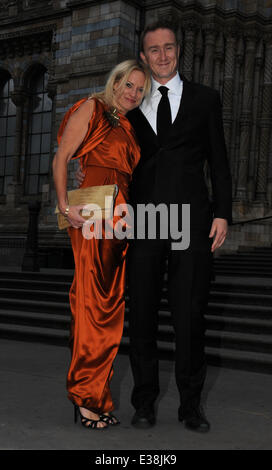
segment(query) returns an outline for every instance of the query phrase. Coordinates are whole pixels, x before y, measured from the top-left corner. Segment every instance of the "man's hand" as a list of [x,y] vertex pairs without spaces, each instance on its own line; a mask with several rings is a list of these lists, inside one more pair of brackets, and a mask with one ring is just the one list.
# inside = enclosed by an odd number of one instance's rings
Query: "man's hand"
[[85,174],[82,170],[80,166],[79,166],[75,174],[76,179],[78,183],[78,186],[80,186],[84,180],[85,178]]
[[210,238],[214,238],[211,250],[213,252],[223,244],[225,240],[228,230],[228,223],[226,219],[219,218],[215,218],[213,221],[211,229],[209,236]]

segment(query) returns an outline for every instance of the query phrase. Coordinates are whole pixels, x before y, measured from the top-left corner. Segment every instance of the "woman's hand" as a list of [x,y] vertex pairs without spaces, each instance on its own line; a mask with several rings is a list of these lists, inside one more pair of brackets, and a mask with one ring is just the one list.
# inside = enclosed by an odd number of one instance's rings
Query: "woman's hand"
[[67,215],[66,214],[66,218],[69,222],[73,228],[81,228],[86,221],[80,214],[80,212],[84,207],[84,205],[78,205],[74,206],[69,206],[69,211]]

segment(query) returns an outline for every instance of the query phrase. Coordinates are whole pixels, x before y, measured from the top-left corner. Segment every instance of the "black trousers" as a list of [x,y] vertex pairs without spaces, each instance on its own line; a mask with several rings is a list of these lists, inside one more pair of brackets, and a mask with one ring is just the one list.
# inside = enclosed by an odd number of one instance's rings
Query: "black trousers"
[[189,249],[182,251],[173,251],[169,240],[134,240],[130,242],[128,258],[129,312],[130,357],[134,383],[131,400],[133,407],[137,408],[153,405],[160,392],[159,385],[158,353],[157,346],[158,310],[161,297],[166,261],[168,259],[168,294],[176,340],[175,361],[175,373],[177,386],[180,394],[181,406],[185,409],[193,403],[198,404],[206,373],[205,348],[205,323],[204,314],[207,305],[212,271],[212,264],[211,241],[208,237],[208,231],[191,234],[191,243]]

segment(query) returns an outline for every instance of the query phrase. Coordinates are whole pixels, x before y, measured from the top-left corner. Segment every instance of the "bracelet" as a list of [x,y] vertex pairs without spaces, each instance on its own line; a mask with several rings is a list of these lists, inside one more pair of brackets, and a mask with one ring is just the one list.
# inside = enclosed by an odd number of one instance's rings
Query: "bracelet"
[[68,205],[65,210],[64,213],[64,217],[67,217],[69,213],[70,208],[69,205]]

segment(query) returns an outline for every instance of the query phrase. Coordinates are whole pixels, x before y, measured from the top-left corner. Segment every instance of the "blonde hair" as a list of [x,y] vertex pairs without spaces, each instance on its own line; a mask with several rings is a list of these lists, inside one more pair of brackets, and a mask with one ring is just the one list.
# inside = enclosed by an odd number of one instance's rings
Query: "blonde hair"
[[114,106],[114,85],[119,81],[119,85],[117,89],[122,89],[125,85],[128,80],[130,74],[135,70],[144,73],[145,79],[143,97],[149,93],[151,86],[151,78],[149,70],[145,64],[136,60],[132,59],[133,60],[127,60],[120,63],[113,68],[108,77],[104,90],[93,94],[89,97],[95,97],[110,106]]

